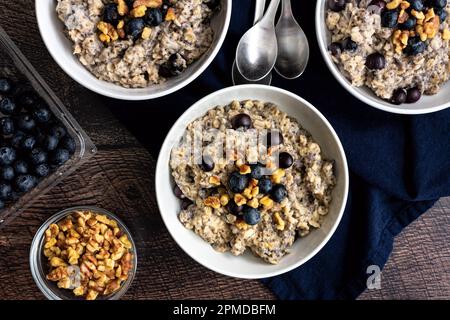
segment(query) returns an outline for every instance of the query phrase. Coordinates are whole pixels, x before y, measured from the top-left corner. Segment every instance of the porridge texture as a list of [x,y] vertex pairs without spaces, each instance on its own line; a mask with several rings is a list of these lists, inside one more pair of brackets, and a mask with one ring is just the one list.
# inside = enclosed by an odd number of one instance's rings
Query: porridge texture
[[[190,123],[181,142],[172,149],[170,163],[172,174],[176,184],[175,193],[182,201],[179,219],[185,227],[192,230],[219,252],[230,252],[235,255],[241,255],[248,249],[269,263],[276,264],[286,255],[297,237],[306,236],[313,228],[320,228],[322,220],[328,211],[331,200],[331,192],[335,184],[335,177],[333,173],[333,162],[323,159],[320,147],[295,119],[291,118],[272,103],[248,100],[249,101],[234,101],[228,105],[215,107],[202,117]],[[199,161],[195,161],[195,154],[190,149],[196,139],[188,139],[202,134],[202,154]],[[255,144],[249,143],[254,136],[258,137]]]
[[67,35],[73,43],[73,51],[83,65],[99,79],[123,86],[136,88],[145,87],[163,82],[168,78],[178,75],[189,65],[201,57],[210,48],[213,38],[213,32],[210,27],[209,22],[218,1],[205,0],[70,0],[58,0],[56,10],[59,18],[64,24]]
[[422,94],[431,95],[436,94],[439,90],[441,85],[449,79],[449,42],[450,36],[448,14],[449,7],[446,0],[416,0],[406,1],[396,0],[392,1],[374,0],[329,0],[326,16],[326,24],[331,34],[330,54],[344,76],[350,80],[353,86],[367,86],[378,96],[395,104],[416,102]]

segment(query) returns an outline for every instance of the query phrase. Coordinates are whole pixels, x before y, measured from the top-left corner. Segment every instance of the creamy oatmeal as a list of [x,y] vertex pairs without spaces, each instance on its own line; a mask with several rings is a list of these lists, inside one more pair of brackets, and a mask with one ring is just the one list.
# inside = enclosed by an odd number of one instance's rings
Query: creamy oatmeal
[[210,48],[213,38],[213,32],[210,26],[209,22],[214,10],[219,9],[219,1],[214,0],[57,0],[56,10],[59,18],[64,24],[67,35],[73,43],[73,51],[83,65],[99,79],[117,84],[126,87],[138,88],[160,83],[183,72],[187,67],[202,56]]
[[450,36],[448,14],[449,7],[446,0],[410,0],[406,1],[398,0],[389,1],[377,0],[329,0],[326,16],[326,25],[331,34],[331,42],[329,49],[332,58],[346,78],[350,80],[353,86],[367,86],[378,96],[395,104],[408,103],[413,103],[419,100],[422,94],[432,95],[438,92],[442,84],[449,79],[449,42]]
[[[307,235],[312,229],[320,228],[322,220],[328,212],[335,180],[333,172],[333,162],[323,158],[320,147],[308,133],[296,121],[270,102],[250,101],[234,101],[228,105],[215,107],[202,117],[190,123],[181,142],[172,149],[170,165],[176,185],[175,193],[182,201],[179,219],[185,227],[192,230],[219,252],[230,252],[235,255],[241,255],[248,249],[269,263],[276,264],[290,249],[297,237]],[[195,145],[200,146],[200,152],[195,151]]]

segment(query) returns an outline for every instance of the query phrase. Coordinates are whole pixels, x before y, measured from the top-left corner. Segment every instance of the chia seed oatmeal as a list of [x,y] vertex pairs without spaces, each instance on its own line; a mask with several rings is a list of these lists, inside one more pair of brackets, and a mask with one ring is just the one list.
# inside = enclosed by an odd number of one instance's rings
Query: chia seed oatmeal
[[213,0],[70,0],[57,0],[56,10],[59,18],[64,24],[67,36],[73,43],[73,52],[90,72],[99,79],[126,87],[140,88],[163,82],[168,78],[181,74],[191,64],[202,56],[211,46],[213,38],[213,32],[209,22],[214,10],[218,9],[219,1]]
[[441,85],[449,79],[449,43],[450,35],[448,15],[449,7],[446,0],[410,0],[406,1],[398,0],[387,1],[379,0],[328,0],[328,9],[326,15],[326,24],[331,36],[331,42],[329,49],[332,58],[344,76],[356,87],[368,86],[378,97],[389,101],[394,104],[411,103],[417,102],[422,94],[429,95],[435,95],[440,89]]
[[[188,125],[184,137],[171,151],[170,165],[176,186],[174,192],[182,201],[179,219],[185,227],[192,230],[219,252],[230,252],[234,255],[241,255],[248,249],[269,263],[277,264],[283,256],[287,254],[297,237],[304,237],[313,229],[320,228],[322,220],[328,212],[335,180],[332,161],[323,159],[320,147],[298,122],[283,112],[273,103],[249,100],[247,101],[234,101],[225,106],[217,106]],[[200,153],[192,152],[193,145],[200,145]],[[195,138],[201,136],[200,142]]]

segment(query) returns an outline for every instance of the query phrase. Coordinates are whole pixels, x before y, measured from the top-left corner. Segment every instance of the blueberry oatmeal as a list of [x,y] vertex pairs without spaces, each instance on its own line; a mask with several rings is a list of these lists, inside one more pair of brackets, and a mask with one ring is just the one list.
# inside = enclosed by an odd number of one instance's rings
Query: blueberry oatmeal
[[213,32],[209,23],[214,11],[220,9],[220,0],[57,0],[56,10],[59,18],[64,24],[67,35],[73,43],[73,52],[87,69],[99,79],[117,84],[126,87],[139,88],[161,83],[167,79],[181,74],[187,67],[202,56],[211,46],[213,38]]
[[[333,171],[333,162],[323,158],[320,146],[313,139],[298,123],[272,103],[248,100],[249,101],[234,101],[228,105],[215,107],[188,125],[184,137],[171,151],[170,165],[175,183],[175,195],[181,199],[181,210],[178,218],[185,227],[192,230],[219,252],[230,252],[235,255],[241,255],[248,249],[269,263],[277,264],[283,256],[287,254],[297,237],[304,237],[313,229],[320,228],[322,220],[329,210],[332,189],[335,185],[335,177]],[[201,152],[191,152],[195,145],[200,145]]]
[[327,0],[326,24],[331,36],[331,42],[329,50],[333,60],[347,79],[356,87],[368,86],[377,96],[394,104],[411,103],[417,102],[423,94],[428,95],[435,95],[440,89],[441,85],[449,79],[449,43],[450,35],[448,15],[449,7],[446,0]]

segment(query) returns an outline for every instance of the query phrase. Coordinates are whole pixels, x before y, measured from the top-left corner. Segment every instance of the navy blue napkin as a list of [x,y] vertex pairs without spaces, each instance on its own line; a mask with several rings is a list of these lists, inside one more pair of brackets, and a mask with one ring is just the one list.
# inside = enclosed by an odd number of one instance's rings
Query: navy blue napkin
[[[297,269],[286,274],[262,281],[281,299],[335,299],[356,298],[366,287],[367,267],[371,265],[383,267],[392,249],[393,239],[401,230],[433,205],[439,197],[450,195],[450,109],[428,115],[414,116],[403,116],[382,112],[358,101],[341,87],[328,70],[319,52],[314,27],[315,1],[292,1],[294,13],[309,38],[311,49],[311,58],[307,69],[300,79],[288,82],[274,74],[273,85],[289,90],[308,100],[322,112],[334,127],[342,142],[348,158],[350,173],[350,190],[348,202],[342,221],[328,244],[311,260]],[[144,144],[156,155],[167,131],[182,112],[193,103],[213,91],[232,85],[230,72],[238,40],[252,24],[254,8],[253,1],[234,0],[231,25],[224,46],[212,64],[202,76],[181,91],[166,97],[142,103],[108,102],[112,109]],[[146,120],[158,118],[160,126],[147,126]],[[138,106],[131,113],[123,104]]]

